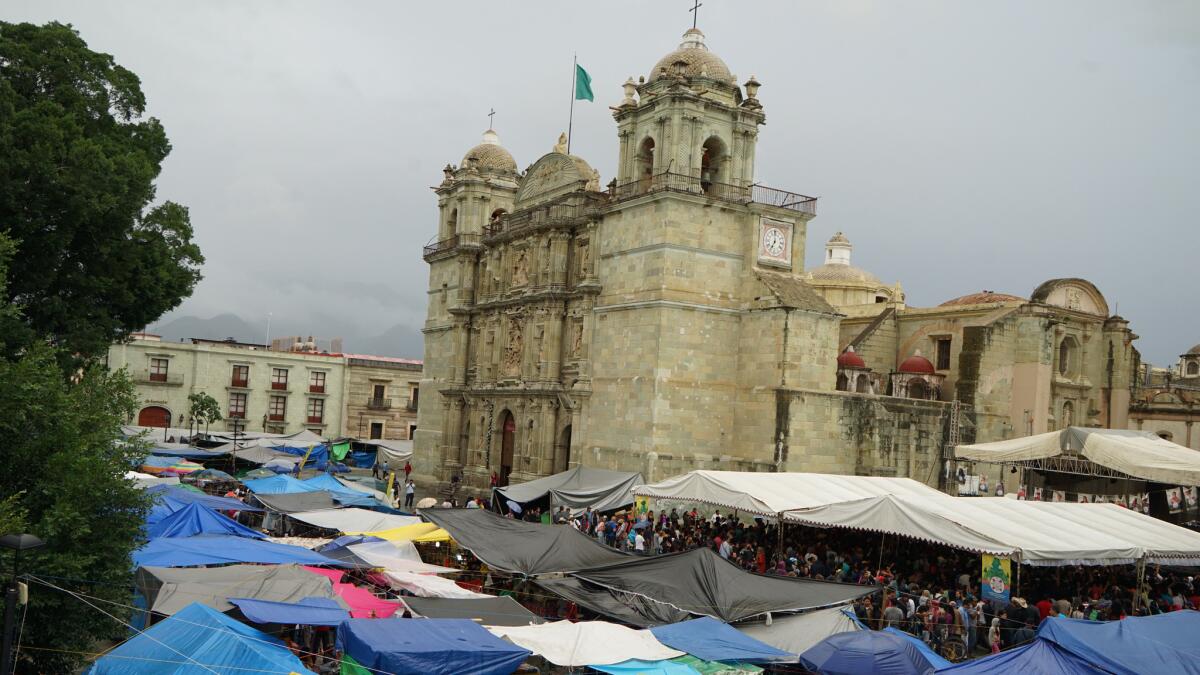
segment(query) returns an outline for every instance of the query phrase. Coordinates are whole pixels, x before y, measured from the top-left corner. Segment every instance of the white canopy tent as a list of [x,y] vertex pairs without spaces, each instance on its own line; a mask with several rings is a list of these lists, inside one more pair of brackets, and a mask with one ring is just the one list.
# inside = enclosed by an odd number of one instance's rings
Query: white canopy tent
[[652,484],[633,487],[632,494],[640,496],[707,504],[765,516],[775,516],[783,512],[888,495],[924,497],[930,499],[955,499],[914,479],[808,473],[768,473],[697,470]]
[[459,586],[452,580],[430,574],[394,571],[385,571],[384,574],[393,588],[406,590],[418,597],[453,598],[467,599],[478,598],[491,598],[495,596],[475,592]]
[[1025,564],[1042,566],[1130,564],[1139,561],[1167,564],[1200,564],[1200,534],[1113,504],[1090,504],[1039,502],[1000,498],[929,498],[887,495],[786,512],[786,521],[821,527],[841,527],[915,538],[980,553],[989,553],[1013,558]]
[[421,518],[417,516],[404,516],[382,513],[366,509],[351,507],[352,508],[318,510],[289,513],[288,517],[317,527],[344,532],[366,532],[391,529],[421,523]]
[[862,625],[853,619],[846,607],[833,607],[800,614],[774,616],[770,622],[762,621],[750,623],[742,622],[733,627],[752,638],[793,654],[801,654],[825,638],[838,633],[862,631]]
[[531,651],[560,667],[577,667],[599,665],[609,665],[632,659],[656,661],[680,657],[685,653],[663,645],[649,630],[637,630],[602,621],[585,621],[574,623],[566,620],[526,626],[488,626],[487,629],[495,635]]
[[993,463],[1021,463],[1060,457],[1074,457],[1089,460],[1093,463],[1135,478],[1175,485],[1200,486],[1200,451],[1193,450],[1158,437],[1150,432],[1079,427],[1070,427],[1064,430],[989,443],[956,446],[954,455],[959,459]]

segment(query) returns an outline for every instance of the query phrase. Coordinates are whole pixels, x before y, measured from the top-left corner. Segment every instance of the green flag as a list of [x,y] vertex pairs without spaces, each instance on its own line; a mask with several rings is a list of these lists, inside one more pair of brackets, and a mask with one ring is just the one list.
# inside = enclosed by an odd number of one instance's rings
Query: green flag
[[594,97],[591,85],[591,79],[588,73],[580,66],[576,63],[575,92],[575,100],[583,100],[594,101]]

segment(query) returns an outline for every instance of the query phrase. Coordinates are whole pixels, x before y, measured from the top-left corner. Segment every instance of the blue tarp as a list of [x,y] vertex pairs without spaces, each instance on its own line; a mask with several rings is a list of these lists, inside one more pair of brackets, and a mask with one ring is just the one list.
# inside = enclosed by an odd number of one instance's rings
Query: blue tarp
[[316,492],[325,489],[310,485],[307,481],[303,481],[288,475],[277,475],[272,477],[244,481],[244,485],[252,492],[256,494],[290,494],[306,492]]
[[938,670],[936,674],[959,675],[1093,675],[1105,672],[1091,666],[1087,662],[1046,640],[1036,639],[1026,645]]
[[827,675],[856,675],[868,673],[883,675],[927,675],[934,672],[934,668],[920,651],[908,640],[890,633],[868,630],[834,634],[822,640],[800,655],[800,663],[808,669]]
[[915,647],[924,655],[927,661],[936,669],[948,668],[954,664],[938,654],[927,644],[919,638],[911,634],[894,627],[884,628],[884,632],[892,633],[912,642]]
[[199,535],[185,538],[153,538],[144,546],[133,553],[134,567],[145,566],[175,567],[245,563],[320,565],[344,567],[348,565],[307,549],[237,536],[221,535]]
[[211,451],[199,448],[192,447],[184,448],[156,448],[151,449],[151,454],[157,456],[204,460],[211,459],[224,458],[229,456],[229,451]]
[[221,534],[258,539],[265,539],[266,535],[246,527],[224,515],[197,503],[187,505],[163,518],[147,529],[149,538],[166,537],[187,537],[199,534]]
[[331,598],[307,597],[296,603],[289,603],[243,598],[228,598],[230,603],[237,606],[248,620],[257,623],[295,624],[302,625],[336,626],[351,618],[350,613]]
[[282,446],[274,446],[269,449],[275,452],[289,454],[302,458],[308,455],[308,460],[305,466],[316,463],[322,466],[329,460],[329,447],[327,443],[314,446],[310,455],[308,447]]
[[393,619],[354,619],[341,623],[337,632],[337,649],[348,654],[363,667],[398,675],[511,675],[532,653],[497,637],[470,619]]
[[650,628],[654,636],[665,645],[690,654],[705,661],[738,661],[755,663],[774,662],[796,662],[797,655],[789,653],[757,640],[712,617],[704,617]]
[[1165,614],[1142,617],[1134,617],[1112,622],[1098,622],[1053,617],[1042,623],[1037,632],[1038,637],[1055,643],[1067,651],[1104,670],[1119,674],[1130,673],[1200,673],[1200,611],[1184,610]]
[[192,503],[199,503],[212,509],[230,511],[262,511],[262,509],[248,505],[236,499],[214,496],[195,492],[173,485],[158,485],[146,488],[146,493],[161,495],[185,504]]
[[231,672],[246,673],[259,672],[313,674],[287,648],[279,639],[248,626],[204,605],[195,602],[100,657],[87,672],[92,675],[167,674],[185,674],[213,672]]
[[331,475],[325,474],[320,475],[300,481],[314,489],[328,491],[332,494],[333,499],[344,506],[357,506],[369,508],[386,506],[370,494],[347,487]]
[[593,670],[614,675],[697,675],[697,671],[688,665],[668,660],[654,661],[647,661],[632,659],[617,664],[588,666]]
[[351,451],[350,456],[356,466],[360,468],[372,468],[376,462],[377,452],[373,450],[371,451]]

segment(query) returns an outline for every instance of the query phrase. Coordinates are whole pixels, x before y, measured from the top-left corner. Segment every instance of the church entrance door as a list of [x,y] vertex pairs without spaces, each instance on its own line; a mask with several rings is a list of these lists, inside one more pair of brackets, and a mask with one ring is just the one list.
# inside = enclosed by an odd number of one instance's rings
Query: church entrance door
[[506,410],[502,418],[501,457],[498,485],[502,487],[508,485],[513,466],[516,424],[511,412]]

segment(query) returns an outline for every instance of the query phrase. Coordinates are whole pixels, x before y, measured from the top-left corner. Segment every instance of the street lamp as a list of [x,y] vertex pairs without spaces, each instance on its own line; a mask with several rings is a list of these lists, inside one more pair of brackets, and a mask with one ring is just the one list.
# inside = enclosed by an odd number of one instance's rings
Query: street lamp
[[19,584],[17,580],[20,556],[22,551],[35,549],[45,545],[44,541],[32,534],[8,534],[0,537],[0,548],[14,550],[14,557],[12,571],[12,578],[5,591],[5,600],[2,649],[0,667],[0,675],[10,675],[14,672],[15,664],[13,656],[15,624],[15,616],[19,593]]

